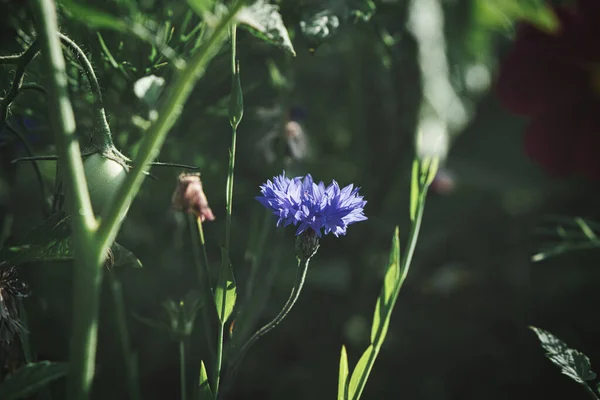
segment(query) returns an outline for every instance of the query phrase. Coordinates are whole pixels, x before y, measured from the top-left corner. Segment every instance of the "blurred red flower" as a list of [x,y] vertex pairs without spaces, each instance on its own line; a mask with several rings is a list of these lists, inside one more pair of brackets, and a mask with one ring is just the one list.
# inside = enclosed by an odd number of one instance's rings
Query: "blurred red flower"
[[600,81],[600,0],[577,0],[568,7],[553,7],[561,27],[554,33],[544,32],[529,24],[519,26],[513,47],[501,64],[496,89],[497,94],[504,105],[515,113],[532,118],[525,132],[525,150],[528,155],[553,175],[581,174],[596,180],[600,180]]

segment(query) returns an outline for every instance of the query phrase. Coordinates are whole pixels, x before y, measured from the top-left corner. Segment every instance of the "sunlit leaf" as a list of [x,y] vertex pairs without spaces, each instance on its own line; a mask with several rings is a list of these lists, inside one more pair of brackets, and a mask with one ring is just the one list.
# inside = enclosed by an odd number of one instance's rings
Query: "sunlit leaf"
[[339,368],[338,389],[338,400],[346,400],[348,397],[348,379],[349,371],[347,353],[345,346],[342,346],[340,360]]
[[415,221],[416,214],[418,206],[420,190],[419,183],[419,160],[415,159],[412,166],[411,182],[410,199],[410,217],[411,221]]
[[26,364],[10,375],[4,381],[0,386],[0,399],[5,400],[13,400],[25,398],[33,395],[43,387],[53,381],[64,377],[67,373],[68,367],[66,363],[55,363],[46,361]]
[[128,24],[124,20],[76,1],[72,0],[59,0],[59,4],[61,5],[64,12],[72,18],[84,21],[89,27],[105,28],[122,32],[127,32],[129,28]]
[[232,313],[235,305],[237,296],[236,285],[232,267],[224,248],[222,248],[222,264],[219,279],[216,287],[214,296],[217,313],[222,324],[223,324],[228,320]]
[[214,0],[187,0],[188,5],[199,15],[202,15],[210,11],[214,5]]
[[369,345],[359,360],[352,373],[348,388],[348,399],[352,400],[356,400],[360,398],[370,371],[372,367],[372,363],[369,362],[371,358],[375,356],[375,350],[373,345]]
[[159,97],[165,82],[164,78],[153,75],[149,75],[141,78],[136,81],[133,88],[136,96],[146,104],[149,108],[155,108],[157,105]]
[[476,0],[474,3],[476,20],[483,24],[489,29],[498,29],[505,30],[517,21],[521,20],[526,21],[547,32],[554,32],[558,29],[559,23],[557,17],[552,10],[547,1],[543,0]]
[[375,12],[376,8],[374,2],[370,0],[330,0],[320,3],[319,7],[304,12],[304,16],[300,22],[301,33],[316,47],[324,41],[334,35],[338,29],[343,23],[348,22],[369,21]]
[[340,25],[339,17],[330,10],[327,9],[311,15],[300,22],[300,27],[303,34],[312,42],[319,44],[334,34]]
[[201,359],[201,364],[199,380],[198,400],[209,400],[213,399],[213,395],[210,386],[206,369],[204,362]]
[[582,384],[595,379],[596,375],[591,369],[591,364],[587,356],[580,352],[570,348],[561,340],[546,330],[534,327],[530,327],[537,335],[542,347],[546,350],[546,356],[553,363],[561,369],[561,372],[577,382]]
[[397,227],[392,242],[392,248],[390,252],[389,261],[384,280],[384,283],[377,301],[371,331],[371,343],[376,344],[383,341],[387,332],[392,311],[395,300],[394,295],[399,289],[401,282],[400,260],[399,257],[400,253],[399,232]]
[[258,0],[252,5],[241,9],[237,16],[237,20],[240,26],[250,31],[255,36],[269,43],[281,48],[295,57],[296,54],[281,16],[278,11],[280,7],[270,4],[264,0]]

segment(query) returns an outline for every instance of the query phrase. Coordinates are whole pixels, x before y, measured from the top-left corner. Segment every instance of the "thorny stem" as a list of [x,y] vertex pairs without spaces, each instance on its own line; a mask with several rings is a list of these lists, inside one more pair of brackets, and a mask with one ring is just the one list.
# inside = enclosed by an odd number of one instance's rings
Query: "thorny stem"
[[102,278],[102,266],[105,255],[104,248],[94,241],[97,225],[92,208],[83,168],[80,149],[75,133],[76,129],[74,116],[68,95],[66,68],[59,39],[56,11],[52,0],[35,0],[32,7],[35,14],[38,35],[44,60],[50,75],[48,81],[49,113],[55,134],[59,158],[64,167],[65,180],[73,208],[71,209],[74,249],[74,285],[73,318],[71,342],[71,362],[67,388],[67,398],[74,400],[84,400],[89,398],[94,375],[97,339],[99,301]]
[[8,116],[8,110],[11,104],[17,96],[22,86],[27,65],[36,57],[39,52],[40,45],[37,39],[25,52],[17,56],[10,57],[11,63],[17,63],[17,67],[10,90],[6,96],[0,100],[0,122],[5,123]]
[[114,146],[109,126],[105,112],[103,103],[103,99],[100,87],[92,66],[85,54],[78,45],[65,35],[61,33],[58,33],[61,41],[76,57],[86,76],[91,88],[92,92],[96,97],[94,105],[95,115],[95,123],[100,125],[99,130],[95,131],[97,136],[94,138],[100,142],[104,148],[113,148]]
[[226,378],[228,386],[229,384],[230,386],[242,359],[252,346],[263,336],[272,330],[284,320],[295,304],[299,297],[304,284],[310,260],[310,258],[302,258],[298,260],[298,265],[295,283],[288,299],[279,313],[272,320],[257,331],[247,340],[235,357],[231,361]]

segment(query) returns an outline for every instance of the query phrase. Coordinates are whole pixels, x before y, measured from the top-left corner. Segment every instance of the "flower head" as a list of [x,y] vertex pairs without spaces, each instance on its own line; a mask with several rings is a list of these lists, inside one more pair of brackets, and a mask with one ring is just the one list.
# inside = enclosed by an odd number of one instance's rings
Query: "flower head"
[[207,197],[205,195],[199,173],[195,173],[189,174],[183,173],[178,176],[178,185],[172,197],[172,205],[174,209],[193,214],[203,222],[206,220],[210,221],[214,221],[215,217],[208,203]]
[[335,180],[327,188],[322,181],[316,184],[310,174],[303,177],[288,178],[282,173],[260,187],[262,196],[256,198],[262,205],[271,210],[278,218],[277,226],[286,226],[292,224],[298,227],[296,234],[299,235],[310,228],[321,238],[323,229],[325,234],[333,233],[336,237],[346,234],[347,225],[368,219],[364,214],[364,207],[367,202],[358,193],[359,188],[351,184],[341,189]]
[[597,45],[597,39],[600,32],[600,2],[596,0],[576,0],[569,6],[554,6],[553,10],[561,24],[557,32],[551,33],[542,31],[530,24],[522,24],[519,28],[513,47],[501,64],[496,91],[503,104],[514,113],[530,117],[531,121],[525,132],[525,152],[535,161],[551,173],[559,175],[574,173],[582,173],[591,178],[600,179],[600,160],[597,156],[600,143],[600,49]]

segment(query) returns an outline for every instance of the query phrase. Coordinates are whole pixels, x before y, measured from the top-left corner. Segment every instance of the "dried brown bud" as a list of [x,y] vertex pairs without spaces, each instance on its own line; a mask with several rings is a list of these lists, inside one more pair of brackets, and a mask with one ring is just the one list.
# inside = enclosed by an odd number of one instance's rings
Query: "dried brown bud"
[[213,221],[215,218],[211,209],[208,204],[208,201],[203,189],[199,173],[193,173],[189,174],[183,173],[178,176],[178,185],[172,197],[172,208],[193,214],[203,222],[206,220]]

